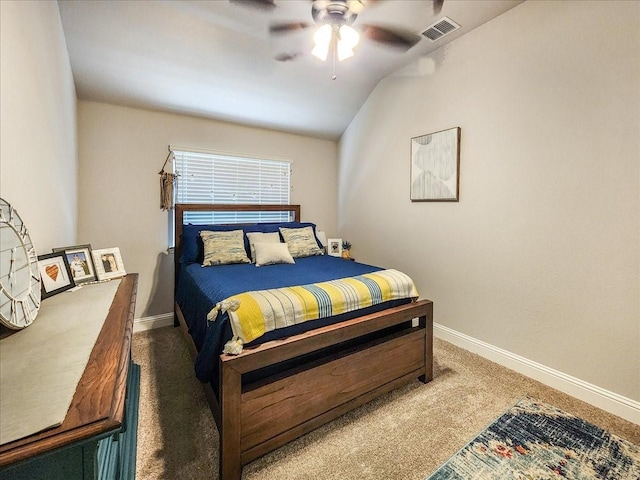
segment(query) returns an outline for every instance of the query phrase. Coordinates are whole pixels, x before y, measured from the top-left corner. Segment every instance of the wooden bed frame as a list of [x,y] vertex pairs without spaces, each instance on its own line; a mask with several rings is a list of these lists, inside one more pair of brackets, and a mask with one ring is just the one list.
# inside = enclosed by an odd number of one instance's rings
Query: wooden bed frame
[[[220,386],[215,394],[210,384],[203,385],[220,435],[219,472],[221,480],[237,480],[241,478],[242,466],[379,396],[418,379],[427,384],[433,377],[433,303],[427,300],[419,301],[342,322],[244,350],[239,356],[220,355],[219,370]],[[222,205],[178,204],[175,208],[175,265],[177,278],[182,242],[183,213],[189,211],[287,211],[293,213],[295,221],[300,221],[300,205]],[[244,382],[242,375],[292,359],[300,359],[295,367],[250,384]],[[176,302],[175,309],[178,322],[194,356],[197,352],[181,310]],[[410,320],[418,318],[417,327]]]

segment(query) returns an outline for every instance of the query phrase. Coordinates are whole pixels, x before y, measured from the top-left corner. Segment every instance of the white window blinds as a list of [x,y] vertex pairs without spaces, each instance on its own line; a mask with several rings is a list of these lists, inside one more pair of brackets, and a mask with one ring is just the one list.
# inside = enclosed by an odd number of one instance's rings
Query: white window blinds
[[[178,176],[175,193],[175,203],[254,204],[289,204],[291,188],[291,162],[270,159],[252,158],[205,152],[188,151],[180,149],[172,149],[174,156],[174,171]],[[271,221],[276,222],[290,220],[288,212],[187,212],[185,216],[185,222],[197,224],[210,223],[246,223]]]

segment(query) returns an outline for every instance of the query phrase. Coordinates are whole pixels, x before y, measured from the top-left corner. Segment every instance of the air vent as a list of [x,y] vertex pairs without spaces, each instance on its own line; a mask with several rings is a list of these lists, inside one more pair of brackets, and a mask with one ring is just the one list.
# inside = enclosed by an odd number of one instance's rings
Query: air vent
[[460,26],[449,18],[447,17],[443,17],[435,23],[428,27],[422,33],[423,37],[424,36],[433,42],[448,34],[453,31],[457,30]]

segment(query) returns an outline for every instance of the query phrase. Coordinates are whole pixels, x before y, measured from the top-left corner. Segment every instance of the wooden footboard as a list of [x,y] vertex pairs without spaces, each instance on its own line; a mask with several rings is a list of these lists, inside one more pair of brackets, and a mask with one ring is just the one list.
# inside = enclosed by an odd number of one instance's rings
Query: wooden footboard
[[[238,356],[220,355],[220,386],[216,397],[210,389],[207,395],[220,433],[220,480],[241,479],[242,466],[300,436],[371,400],[418,378],[425,383],[433,379],[433,303],[427,300],[416,302],[389,309],[248,349]],[[294,359],[302,359],[293,366],[255,382],[243,381],[243,375]],[[178,318],[186,334],[186,328],[181,313],[177,307]],[[418,325],[414,327],[409,320],[418,318]]]

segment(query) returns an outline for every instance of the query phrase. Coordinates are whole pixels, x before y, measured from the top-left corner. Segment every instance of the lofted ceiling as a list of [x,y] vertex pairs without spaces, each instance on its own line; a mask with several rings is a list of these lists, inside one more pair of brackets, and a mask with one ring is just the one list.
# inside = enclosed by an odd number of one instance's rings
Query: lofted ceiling
[[[263,10],[235,4],[225,0],[200,1],[132,0],[115,1],[87,0],[58,0],[78,99],[187,114],[334,140],[340,137],[378,82],[388,75],[519,4],[523,0],[446,0],[440,13],[435,17],[432,0],[364,0],[365,7],[352,25],[375,25],[400,28],[420,34],[444,15],[459,24],[460,28],[434,42],[423,37],[413,48],[403,51],[362,38],[352,58],[336,64],[333,81],[333,61],[322,62],[311,56],[313,28],[303,29],[280,35],[269,34],[269,26],[274,23],[291,22],[311,22],[311,0],[275,0],[276,8]],[[277,61],[275,57],[295,57],[288,61]]]

